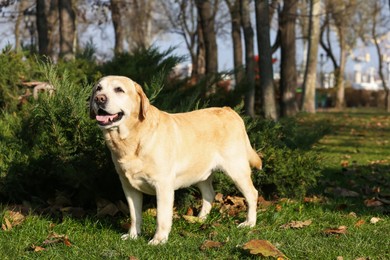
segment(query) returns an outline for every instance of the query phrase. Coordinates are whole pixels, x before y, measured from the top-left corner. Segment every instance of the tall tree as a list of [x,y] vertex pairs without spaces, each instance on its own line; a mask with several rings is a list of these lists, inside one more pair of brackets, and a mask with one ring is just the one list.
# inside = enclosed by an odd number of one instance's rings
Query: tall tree
[[148,48],[151,46],[153,37],[155,33],[154,29],[158,30],[159,28],[154,25],[153,13],[155,9],[156,5],[156,1],[152,0],[131,0],[127,1],[120,1],[126,4],[126,12],[124,15],[124,24],[129,25],[124,27],[127,29],[126,35],[130,53],[134,48]]
[[320,33],[320,20],[321,0],[310,0],[309,27],[308,51],[307,54],[307,62],[305,74],[304,78],[303,91],[303,97],[302,110],[309,113],[315,113],[316,109],[315,102],[315,96],[317,77],[317,62],[318,52]]
[[73,7],[73,0],[59,0],[58,6],[59,10],[60,24],[60,56],[66,60],[74,59],[75,55],[76,41],[76,18],[75,13]]
[[218,72],[218,52],[216,36],[215,27],[215,18],[218,4],[218,0],[213,1],[209,0],[195,0],[199,16],[201,28],[204,40],[205,48],[205,58],[206,76],[208,79],[209,84],[213,84],[215,76]]
[[275,92],[273,80],[272,52],[270,41],[270,32],[269,11],[268,0],[255,0],[256,25],[257,33],[258,50],[259,58],[259,68],[261,95],[261,99],[263,106],[263,110],[265,118],[270,118],[274,120],[278,120],[278,116],[276,107]]
[[296,66],[296,36],[295,32],[297,7],[298,0],[288,0],[284,2],[282,11],[280,14],[279,24],[280,36],[281,58],[281,68],[280,91],[281,96],[280,103],[281,116],[293,116],[298,112],[298,108],[296,100],[297,75]]
[[[20,30],[21,24],[23,20],[23,16],[22,15],[18,15],[16,18],[14,30],[15,42],[15,48],[17,51],[21,50],[22,46],[21,43]],[[22,1],[17,5],[18,13],[23,13],[26,8],[27,8],[29,3],[26,1]],[[7,3],[3,3],[5,4],[6,7],[7,5]]]
[[163,10],[163,18],[165,16],[170,27],[170,31],[179,35],[183,38],[190,56],[192,65],[192,72],[191,77],[196,80],[199,76],[203,76],[205,72],[205,53],[203,35],[201,28],[197,11],[194,0],[177,0],[173,1],[163,1],[159,2]]
[[[344,76],[348,50],[350,50],[356,42],[356,35],[353,29],[356,22],[354,15],[356,14],[357,0],[345,0],[341,1],[337,0],[326,0],[325,3],[326,15],[323,23],[321,27],[321,35],[320,42],[321,46],[325,51],[328,57],[330,58],[334,68],[336,95],[335,107],[341,110],[344,106],[345,92]],[[338,57],[337,59],[332,46],[331,30],[334,26],[337,36],[338,44],[339,46]]]
[[[382,49],[383,47],[381,43],[387,37],[388,31],[388,27],[389,21],[389,17],[382,14],[383,7],[383,2],[377,1],[370,2],[369,6],[371,21],[372,21],[371,30],[371,37],[375,47],[377,53],[378,59],[378,72],[385,94],[385,108],[386,112],[390,112],[390,93],[389,84],[385,78],[384,69],[384,54]],[[390,78],[390,75],[387,76]]]
[[115,38],[115,42],[114,51],[116,54],[125,52],[124,51],[124,42],[125,36],[124,27],[122,24],[122,17],[121,10],[123,10],[123,2],[120,0],[110,0],[111,8],[112,19],[114,30]]
[[233,56],[234,70],[236,85],[240,85],[242,81],[244,76],[243,71],[243,49],[242,44],[241,23],[240,4],[241,0],[225,0],[229,10],[231,19],[231,28],[232,26],[231,32],[233,47]]
[[245,81],[247,90],[245,97],[245,110],[247,115],[254,117],[255,115],[254,107],[255,101],[255,71],[254,48],[254,34],[250,19],[250,0],[241,0],[241,22],[244,34],[245,50]]

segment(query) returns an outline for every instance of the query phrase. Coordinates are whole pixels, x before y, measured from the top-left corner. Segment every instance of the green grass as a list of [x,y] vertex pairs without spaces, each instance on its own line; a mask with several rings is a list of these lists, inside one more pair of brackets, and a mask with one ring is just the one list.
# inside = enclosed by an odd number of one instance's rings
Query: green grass
[[[204,224],[189,224],[183,218],[175,219],[168,243],[161,246],[148,246],[147,241],[152,238],[156,225],[154,217],[144,213],[143,234],[137,241],[121,241],[120,236],[124,231],[120,225],[128,219],[123,215],[111,218],[97,218],[93,216],[82,218],[65,217],[61,218],[54,218],[44,215],[29,213],[22,224],[15,226],[9,231],[0,231],[0,259],[128,259],[132,257],[139,259],[244,259],[259,258],[242,249],[242,245],[252,239],[264,239],[269,241],[291,259],[336,259],[339,255],[346,259],[355,259],[362,257],[373,259],[390,259],[390,231],[389,204],[376,207],[367,207],[363,201],[377,197],[390,200],[390,143],[390,115],[369,111],[358,110],[339,113],[334,112],[320,113],[314,116],[304,115],[300,117],[303,134],[324,121],[331,125],[332,132],[321,138],[312,148],[320,152],[324,159],[325,166],[319,187],[314,191],[320,199],[310,202],[282,199],[275,201],[269,206],[258,211],[258,223],[254,229],[237,229],[235,225],[244,219],[244,212],[232,217],[222,215],[216,207]],[[53,233],[67,236],[72,245],[68,246],[61,242],[44,245],[44,241]],[[312,225],[299,229],[281,229],[281,225],[294,221],[302,221],[312,219]],[[329,228],[336,228],[343,225],[348,227],[346,234],[338,234],[326,235],[323,231]],[[199,249],[206,239],[221,242],[222,246],[218,248]],[[334,191],[337,187],[358,193],[357,197],[344,197]],[[370,223],[372,216],[383,219],[374,225]],[[0,218],[4,224],[5,207],[0,208]],[[42,246],[46,250],[38,252],[31,250],[35,246]],[[177,209],[182,213],[187,209]]]

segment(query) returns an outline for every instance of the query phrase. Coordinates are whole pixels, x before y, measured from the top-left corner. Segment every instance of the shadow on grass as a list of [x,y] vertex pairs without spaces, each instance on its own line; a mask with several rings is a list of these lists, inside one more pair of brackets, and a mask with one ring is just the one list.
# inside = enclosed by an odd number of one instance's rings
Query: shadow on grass
[[388,215],[390,214],[390,165],[387,163],[374,163],[370,165],[353,165],[345,167],[335,168],[325,168],[323,175],[316,190],[317,194],[321,194],[329,198],[329,203],[324,206],[332,210],[354,212],[359,214],[368,213],[373,213]]

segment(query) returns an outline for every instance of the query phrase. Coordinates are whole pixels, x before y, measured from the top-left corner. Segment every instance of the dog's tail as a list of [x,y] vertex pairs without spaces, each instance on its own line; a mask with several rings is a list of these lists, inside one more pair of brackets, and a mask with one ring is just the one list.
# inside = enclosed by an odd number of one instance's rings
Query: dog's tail
[[249,149],[248,153],[249,157],[249,162],[250,166],[259,170],[263,169],[262,168],[262,161],[258,153],[250,146]]

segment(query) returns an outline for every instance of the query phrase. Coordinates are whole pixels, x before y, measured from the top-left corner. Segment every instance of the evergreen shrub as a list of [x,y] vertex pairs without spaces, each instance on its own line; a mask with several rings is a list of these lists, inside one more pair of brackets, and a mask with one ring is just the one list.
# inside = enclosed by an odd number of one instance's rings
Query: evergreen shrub
[[[95,77],[112,74],[128,76],[141,84],[153,104],[163,110],[173,112],[183,112],[207,106],[209,100],[202,98],[200,89],[167,88],[168,75],[180,58],[172,56],[170,52],[161,53],[153,48],[137,54],[127,54],[118,57],[99,68],[101,72],[94,70],[94,65],[87,65],[85,61],[74,61],[73,66],[61,64],[56,65],[45,63],[33,68],[33,72],[55,87],[55,94],[51,96],[43,92],[37,101],[32,101],[18,112],[3,112],[0,117],[0,196],[4,199],[18,201],[29,200],[33,197],[36,202],[44,204],[60,192],[66,194],[74,205],[95,207],[95,198],[101,197],[114,201],[124,196],[108,150],[105,145],[101,132],[94,121],[88,117],[88,101]],[[311,144],[304,137],[308,135],[300,130],[294,119],[275,123],[268,120],[253,119],[245,119],[252,145],[263,154],[264,170],[252,174],[255,186],[266,194],[283,196],[300,197],[304,196],[308,189],[316,184],[316,180],[320,173],[320,159],[316,153],[309,150]],[[215,179],[216,190],[225,194],[236,192],[234,185],[227,185],[223,175],[218,175]],[[195,189],[186,190],[194,196]],[[81,67],[86,68],[87,73],[83,75]]]

